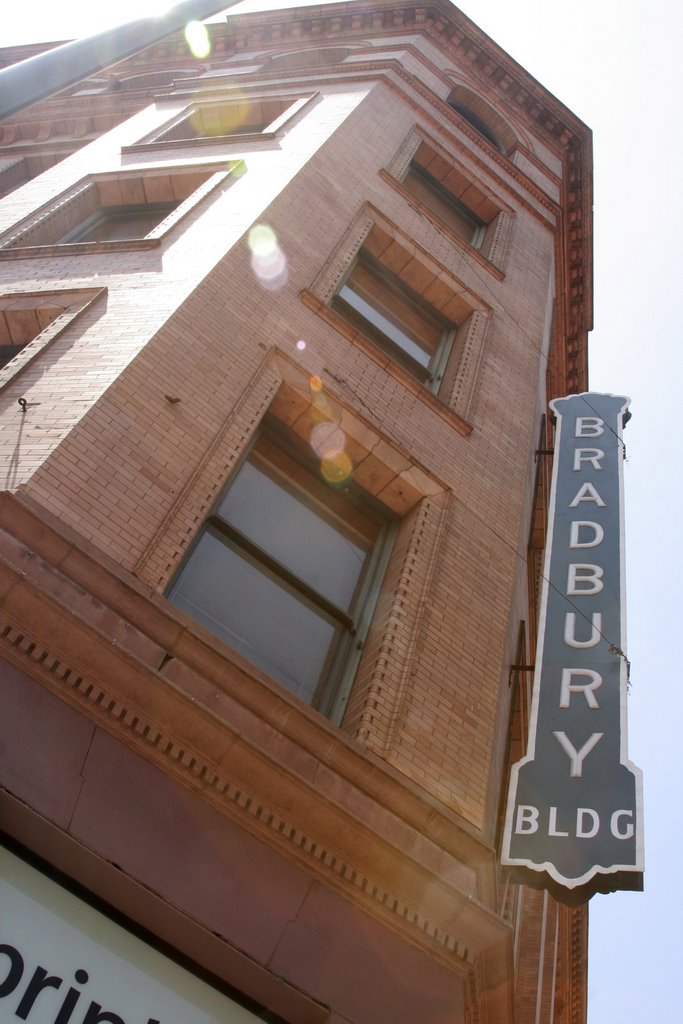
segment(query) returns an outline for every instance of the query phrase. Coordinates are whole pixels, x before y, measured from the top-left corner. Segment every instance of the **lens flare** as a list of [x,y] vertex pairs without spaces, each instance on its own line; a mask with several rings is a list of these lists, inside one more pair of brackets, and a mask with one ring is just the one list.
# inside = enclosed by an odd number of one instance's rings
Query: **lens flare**
[[283,287],[287,280],[287,268],[286,259],[280,250],[272,256],[267,258],[252,257],[251,265],[253,271],[261,286],[267,291],[276,291]]
[[312,396],[313,412],[314,416],[320,421],[322,420],[329,421],[332,419],[332,410],[330,404],[323,391],[318,391]]
[[352,475],[353,467],[350,459],[346,452],[339,452],[331,456],[323,458],[321,462],[321,472],[325,480],[332,484],[338,485],[343,483]]
[[300,351],[302,351],[306,349],[306,341],[302,339],[298,339],[296,343],[296,348]]
[[312,376],[309,381],[309,385],[312,392],[317,392],[321,391],[322,387],[322,379],[318,376]]
[[256,226],[249,231],[248,243],[252,253],[251,263],[253,272],[264,289],[272,291],[281,288],[287,281],[287,260],[277,241],[277,236],[271,227],[262,224]]
[[184,34],[188,46],[193,56],[199,59],[202,59],[208,56],[211,50],[211,44],[208,32],[204,24],[197,21],[191,21],[186,25]]
[[310,443],[316,453],[324,460],[333,460],[338,456],[344,454],[345,442],[345,436],[341,429],[335,424],[329,421],[325,421],[316,425],[311,432]]
[[254,226],[249,232],[248,239],[248,243],[253,256],[263,258],[270,256],[278,249],[277,236],[273,229],[267,225],[263,224],[259,224]]

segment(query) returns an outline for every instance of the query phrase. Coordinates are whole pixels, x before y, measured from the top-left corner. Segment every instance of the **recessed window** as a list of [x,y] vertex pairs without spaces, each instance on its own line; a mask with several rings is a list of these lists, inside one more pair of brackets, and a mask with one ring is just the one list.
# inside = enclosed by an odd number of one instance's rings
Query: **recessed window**
[[59,316],[65,312],[66,305],[47,299],[41,300],[36,297],[18,297],[0,299],[0,368],[5,366]]
[[486,123],[483,119],[465,105],[456,101],[450,100],[449,105],[467,121],[473,128],[496,148],[501,152],[504,152],[504,148],[494,132]]
[[171,123],[167,123],[140,141],[135,147],[125,147],[125,151],[135,151],[138,147],[180,145],[199,142],[220,143],[251,136],[271,137],[309,101],[311,97],[289,98],[243,98],[199,103],[187,109]]
[[0,296],[0,369],[7,366],[7,370],[0,374],[0,387],[40,354],[77,316],[103,293],[103,289],[84,289],[77,291],[62,291],[6,295]]
[[208,194],[229,179],[238,163],[222,163],[218,166],[184,167],[177,166],[172,169],[156,169],[135,173],[104,174],[87,177],[5,233],[0,241],[0,258],[11,257],[11,250],[87,243],[117,248],[146,249],[158,246],[162,237],[184,216]]
[[455,326],[442,317],[400,279],[362,248],[354,266],[333,300],[333,308],[370,338],[430,388],[436,391],[452,344]]
[[454,110],[466,121],[484,138],[502,153],[506,153],[514,147],[517,141],[514,131],[502,115],[479,95],[463,85],[459,85],[454,88],[447,99],[448,105]]
[[512,221],[511,215],[491,192],[481,178],[473,176],[471,170],[436,142],[425,136],[421,130],[413,130],[386,169],[380,171],[380,176],[444,233],[459,242],[463,241],[480,253],[484,265],[502,270],[502,262]]
[[403,181],[403,185],[411,194],[427,207],[444,223],[476,248],[481,247],[487,223],[471,210],[446,187],[417,162],[413,160]]
[[72,230],[57,240],[58,244],[81,242],[94,242],[139,239],[143,238],[162,222],[179,204],[180,200],[170,202],[139,205],[128,205],[104,207],[89,216]]
[[254,109],[253,105],[230,104],[210,107],[198,107],[177,124],[154,141],[171,141],[198,140],[217,137],[222,138],[234,135],[257,135],[262,133],[274,118],[277,108],[270,110]]
[[203,527],[169,594],[170,600],[300,698],[326,715],[332,715],[342,689],[350,687],[377,594],[378,580],[387,557],[390,526],[387,510],[363,491],[329,485],[302,452],[262,432]]

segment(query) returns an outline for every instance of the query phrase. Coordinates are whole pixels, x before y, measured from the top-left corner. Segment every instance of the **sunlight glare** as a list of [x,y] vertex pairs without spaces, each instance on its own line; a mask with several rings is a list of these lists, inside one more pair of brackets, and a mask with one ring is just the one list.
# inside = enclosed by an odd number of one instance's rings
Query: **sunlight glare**
[[193,56],[199,59],[207,57],[211,50],[211,44],[208,31],[205,25],[197,21],[190,21],[186,26],[184,34],[188,46]]

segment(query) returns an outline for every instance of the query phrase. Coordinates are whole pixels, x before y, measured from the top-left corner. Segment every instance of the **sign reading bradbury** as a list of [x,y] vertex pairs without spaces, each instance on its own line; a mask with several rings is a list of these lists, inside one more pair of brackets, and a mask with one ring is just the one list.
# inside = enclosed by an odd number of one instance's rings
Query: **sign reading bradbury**
[[599,891],[642,888],[642,814],[641,771],[626,758],[627,665],[624,650],[623,488],[621,435],[628,398],[590,393],[553,400],[550,405],[557,417],[554,463],[528,749],[512,770],[501,862],[523,870],[531,884],[544,884],[575,902]]

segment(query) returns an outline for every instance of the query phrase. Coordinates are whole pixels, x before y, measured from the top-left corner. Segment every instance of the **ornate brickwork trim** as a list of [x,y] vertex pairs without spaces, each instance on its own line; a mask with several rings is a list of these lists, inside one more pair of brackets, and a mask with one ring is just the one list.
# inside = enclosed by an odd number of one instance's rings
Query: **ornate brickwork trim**
[[394,178],[398,180],[402,180],[409,167],[410,163],[423,140],[423,136],[415,127],[406,138],[397,152],[390,162],[387,167],[387,172]]
[[0,156],[0,196],[4,193],[9,192],[26,180],[28,176],[28,170],[23,156],[9,156],[4,158]]
[[483,974],[480,961],[468,975],[466,991],[466,1024],[487,1024],[488,1016],[486,1010],[486,1003]]
[[134,574],[160,590],[165,587],[202,522],[215,502],[219,493],[266,412],[282,380],[276,362],[266,357],[235,405],[229,412],[199,461],[188,477],[184,486],[134,567]]
[[513,218],[502,210],[487,230],[482,247],[481,252],[494,266],[499,268],[503,266],[503,260],[512,228]]
[[38,211],[25,218],[9,231],[0,237],[0,247],[4,249],[14,249],[21,247],[41,245],[45,232],[49,232],[50,242],[66,232],[74,225],[96,211],[98,207],[97,192],[94,181],[88,180],[78,184]]
[[[438,561],[439,544],[446,518],[447,506],[424,499],[419,506],[415,518],[406,530],[407,536],[396,543],[401,552],[399,579],[391,594],[391,605],[385,617],[385,628],[375,642],[378,651],[371,664],[370,678],[364,686],[361,673],[356,683],[358,691],[357,699],[365,691],[366,695],[359,718],[358,737],[379,754],[384,756],[392,748],[397,727],[402,715],[405,695],[419,657],[422,624],[428,605],[426,597],[432,588],[434,572]],[[403,653],[399,660],[395,652],[400,649]]]
[[355,259],[358,252],[374,224],[374,220],[370,213],[368,208],[364,207],[346,231],[311,286],[312,293],[324,303],[329,303],[343,281]]
[[569,1024],[585,1024],[587,1009],[587,976],[586,963],[588,911],[586,906],[578,906],[570,908],[562,908],[569,916],[570,965],[569,992]]
[[444,376],[443,383],[447,404],[456,410],[464,419],[469,420],[472,412],[476,396],[476,386],[485,352],[485,345],[490,319],[481,312],[475,310],[462,329],[463,336],[459,341],[459,355],[457,361],[454,360],[452,370],[448,377]]

